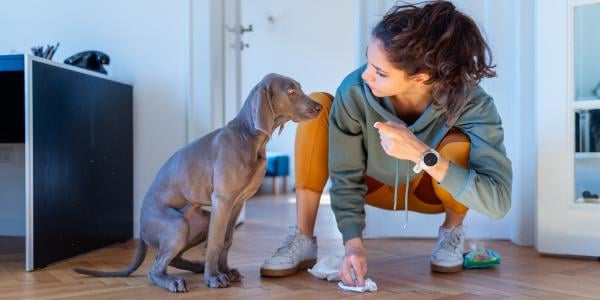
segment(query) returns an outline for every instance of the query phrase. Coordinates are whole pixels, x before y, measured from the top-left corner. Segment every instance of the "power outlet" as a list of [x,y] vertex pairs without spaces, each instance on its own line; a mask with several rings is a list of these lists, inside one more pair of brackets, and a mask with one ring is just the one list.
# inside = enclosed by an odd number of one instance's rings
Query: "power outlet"
[[17,158],[15,148],[11,146],[0,146],[0,164],[12,164],[16,163]]

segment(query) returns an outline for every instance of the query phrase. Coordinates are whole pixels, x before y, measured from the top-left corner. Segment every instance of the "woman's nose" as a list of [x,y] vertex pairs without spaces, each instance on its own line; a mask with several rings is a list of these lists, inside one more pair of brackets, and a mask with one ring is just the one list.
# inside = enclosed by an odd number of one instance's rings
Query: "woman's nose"
[[362,79],[366,81],[370,81],[372,80],[372,76],[369,73],[369,69],[367,68],[361,75]]

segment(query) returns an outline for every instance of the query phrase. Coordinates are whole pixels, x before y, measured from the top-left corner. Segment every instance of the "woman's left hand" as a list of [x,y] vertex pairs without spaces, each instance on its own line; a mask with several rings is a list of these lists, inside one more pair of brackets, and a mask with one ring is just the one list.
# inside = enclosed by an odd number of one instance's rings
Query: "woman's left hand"
[[380,134],[381,144],[386,154],[399,159],[410,160],[416,163],[420,162],[422,154],[430,148],[422,142],[404,125],[389,121],[384,123],[380,122],[375,122],[374,127],[378,129]]

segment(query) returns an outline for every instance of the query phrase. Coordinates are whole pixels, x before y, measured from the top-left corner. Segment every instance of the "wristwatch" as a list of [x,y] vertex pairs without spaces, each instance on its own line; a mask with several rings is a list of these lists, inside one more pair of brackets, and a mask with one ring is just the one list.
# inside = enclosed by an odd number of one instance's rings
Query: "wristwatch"
[[439,153],[433,149],[430,149],[426,151],[421,155],[421,161],[414,166],[413,171],[413,172],[418,173],[419,173],[423,170],[425,170],[429,169],[433,167],[438,163],[439,159]]

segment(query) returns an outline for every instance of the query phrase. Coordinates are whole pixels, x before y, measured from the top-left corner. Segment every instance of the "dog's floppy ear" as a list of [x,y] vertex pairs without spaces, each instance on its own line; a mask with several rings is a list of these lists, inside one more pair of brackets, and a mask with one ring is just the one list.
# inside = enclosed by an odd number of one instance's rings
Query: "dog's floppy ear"
[[272,96],[268,90],[268,87],[264,85],[260,85],[255,92],[254,98],[253,113],[253,118],[255,129],[264,132],[270,139],[274,124],[274,113],[272,108],[271,101]]

